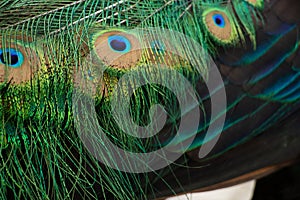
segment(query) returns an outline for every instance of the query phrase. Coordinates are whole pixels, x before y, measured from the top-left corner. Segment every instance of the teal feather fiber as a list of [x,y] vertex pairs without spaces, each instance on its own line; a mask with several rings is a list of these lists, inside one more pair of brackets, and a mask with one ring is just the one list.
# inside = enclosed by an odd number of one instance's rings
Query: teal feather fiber
[[[248,41],[254,50],[256,46],[255,25],[263,22],[260,13],[264,1],[255,4],[240,0],[225,1],[221,0],[171,0],[167,1],[155,0],[132,1],[128,0],[80,0],[76,1],[66,0],[2,0],[0,4],[0,48],[5,50],[13,45],[17,50],[24,51],[24,56],[30,58],[27,64],[30,80],[22,79],[21,83],[14,82],[16,78],[11,79],[9,65],[12,61],[5,60],[0,67],[4,68],[0,85],[0,115],[1,119],[0,134],[0,170],[1,182],[0,199],[88,199],[146,199],[158,192],[150,185],[159,179],[164,180],[165,173],[172,173],[172,169],[167,167],[165,171],[141,174],[125,173],[103,165],[85,149],[74,127],[74,118],[72,110],[72,94],[76,81],[75,74],[87,69],[84,63],[88,54],[95,51],[92,37],[106,31],[119,30],[129,32],[135,29],[158,28],[162,30],[158,38],[170,39],[169,43],[177,43],[170,38],[165,38],[166,30],[180,32],[200,44],[208,55],[217,56],[219,48],[229,48],[233,46],[245,46]],[[110,107],[108,98],[100,92],[95,98],[99,121],[103,126],[104,132],[110,135],[110,139],[119,145],[132,151],[141,152],[158,148],[164,142],[156,138],[152,140],[141,140],[127,136],[115,124],[108,109]],[[164,103],[168,112],[175,118],[168,118],[171,129],[176,129],[178,118],[176,99],[172,93],[157,86],[151,86],[138,91],[132,104],[136,113],[132,114],[137,122],[144,125],[149,122],[145,108],[160,101],[163,97],[167,97]],[[228,21],[231,31],[228,38],[220,38],[206,23],[206,16],[212,11],[220,11]],[[116,81],[125,73],[126,69],[109,69],[104,73],[108,96]],[[182,69],[182,65],[191,66],[178,59],[173,67],[195,83],[202,79],[196,71],[190,68]],[[145,56],[135,66],[149,62],[149,57]],[[197,55],[181,47],[182,51],[188,56]],[[162,57],[160,62],[167,63],[169,58]],[[141,40],[146,38],[141,34],[137,34],[137,38]],[[185,165],[186,161],[184,158],[178,165]],[[201,72],[205,73],[208,69],[203,67]],[[208,62],[204,59],[198,63]]]

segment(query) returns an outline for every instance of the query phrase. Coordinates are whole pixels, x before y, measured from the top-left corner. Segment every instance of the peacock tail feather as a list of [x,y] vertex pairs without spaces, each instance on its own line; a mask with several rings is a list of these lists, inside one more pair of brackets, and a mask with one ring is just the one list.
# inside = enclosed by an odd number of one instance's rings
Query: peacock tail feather
[[[146,0],[142,1],[120,0],[97,1],[93,0],[64,1],[58,0],[8,0],[0,2],[0,118],[0,166],[1,186],[0,199],[86,199],[153,199],[185,192],[215,184],[212,178],[202,182],[203,172],[210,171],[211,162],[224,156],[251,140],[255,139],[290,116],[299,109],[300,88],[299,79],[299,15],[297,11],[300,4],[292,0],[278,0],[270,1],[256,0],[170,0],[166,1]],[[98,159],[114,157],[111,151],[113,144],[129,152],[140,153],[155,151],[167,145],[176,135],[182,120],[195,110],[201,110],[196,132],[191,128],[184,131],[177,143],[191,140],[192,144],[185,150],[173,147],[172,151],[183,155],[173,163],[165,157],[169,164],[166,168],[143,173],[131,173],[118,169],[118,164],[107,165]],[[206,86],[213,60],[222,76],[222,84],[215,84],[211,90]],[[215,116],[211,106],[211,99],[220,95],[226,92],[226,104]],[[176,94],[185,94],[189,87],[179,81],[183,76],[195,91],[197,104],[190,103],[189,98],[183,96],[181,102]],[[216,146],[203,159],[199,154],[201,147],[215,140],[219,140]],[[83,142],[83,138],[92,145],[95,137],[102,152],[91,152]],[[106,135],[111,143],[96,137],[92,131],[97,128],[95,121],[100,125],[102,134]],[[140,138],[136,137],[140,130],[145,134],[145,126],[149,132],[160,130],[156,136]],[[161,105],[166,116],[161,116],[153,111],[152,106]],[[138,162],[126,163],[129,157],[123,156],[126,169],[135,168]],[[295,5],[288,14],[281,11],[289,6],[289,1]],[[216,126],[209,138],[204,137],[210,126]],[[138,84],[137,79],[148,83],[129,93]],[[214,177],[216,182],[234,177],[225,176]],[[159,129],[153,121],[166,121]],[[149,83],[148,78],[161,84]],[[174,86],[171,92],[165,85]],[[224,118],[224,126],[217,125]],[[121,78],[128,76],[127,82]],[[201,47],[195,51],[192,47]],[[128,120],[128,111],[132,120]],[[83,125],[78,130],[78,123]],[[182,102],[186,107],[181,109]]]

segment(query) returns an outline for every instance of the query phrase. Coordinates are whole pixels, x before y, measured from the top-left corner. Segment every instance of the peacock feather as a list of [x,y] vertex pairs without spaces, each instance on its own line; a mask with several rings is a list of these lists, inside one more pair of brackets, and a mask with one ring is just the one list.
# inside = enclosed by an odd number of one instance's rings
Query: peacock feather
[[[265,1],[261,0],[178,0],[161,1],[149,0],[140,1],[122,0],[80,0],[76,1],[66,0],[6,0],[0,2],[0,118],[0,153],[1,199],[93,199],[155,199],[213,185],[267,165],[263,160],[242,168],[240,172],[220,175],[223,170],[236,167],[237,159],[225,164],[220,162],[232,155],[240,157],[241,147],[250,142],[271,135],[266,132],[281,123],[299,109],[300,88],[299,79],[299,3],[292,0]],[[145,153],[155,152],[169,144],[170,148],[165,153],[180,155],[176,160],[166,157],[162,160]],[[159,166],[163,162],[167,163],[166,167],[159,169],[146,165],[145,172],[131,173],[145,164],[139,161],[144,159]],[[203,156],[200,149],[217,140],[219,142]],[[209,80],[215,80],[219,76],[211,76],[215,64],[222,81],[209,84]],[[114,145],[131,153],[127,154],[113,154]],[[294,158],[274,153],[278,160],[283,161]],[[293,146],[289,149],[299,155],[299,148]],[[221,106],[211,109],[214,100]],[[158,133],[150,138],[144,135],[153,132]],[[177,144],[190,144],[180,149]],[[180,124],[189,124],[183,131]],[[290,13],[281,11],[288,6]],[[120,163],[113,160],[114,156],[118,156]],[[106,134],[108,141],[100,136]],[[180,138],[175,134],[181,130]],[[291,9],[289,3],[295,5]],[[154,107],[161,111],[155,112]],[[192,113],[199,112],[199,116]]]

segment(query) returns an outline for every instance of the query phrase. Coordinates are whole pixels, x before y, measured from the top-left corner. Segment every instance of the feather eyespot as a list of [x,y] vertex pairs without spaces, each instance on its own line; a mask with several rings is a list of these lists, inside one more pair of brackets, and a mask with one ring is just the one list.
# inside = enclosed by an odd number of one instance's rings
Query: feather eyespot
[[206,10],[205,10],[202,15],[202,21],[205,28],[209,34],[213,39],[221,44],[229,44],[234,43],[237,39],[238,38],[236,32],[234,22],[231,15],[227,10],[219,8],[211,8]]
[[174,54],[176,52],[175,48],[176,44],[176,41],[170,42],[169,38],[171,38],[171,34],[167,32],[163,32],[163,34],[160,32],[156,30],[153,31],[145,32],[143,34],[144,41],[143,39],[145,51],[145,56],[144,58],[146,63],[150,63],[156,65],[156,64],[160,65],[171,66],[178,64],[179,60],[178,56]]
[[93,42],[93,47],[95,52],[97,56],[104,64],[110,68],[123,69],[133,68],[137,63],[140,59],[142,55],[142,51],[141,49],[139,40],[133,34],[122,31],[108,31],[106,32],[101,32],[95,35]]
[[162,41],[158,40],[152,40],[150,44],[152,52],[154,52],[156,54],[164,54],[164,53],[166,49],[165,45]]
[[221,28],[224,28],[226,24],[225,20],[223,16],[224,15],[218,14],[214,14],[212,17],[215,24],[217,26]]
[[151,62],[153,64],[161,64],[169,66],[176,65],[174,64],[178,62],[178,60],[177,56],[173,55],[172,52],[171,45],[166,38],[152,38],[154,39],[150,39],[149,44],[148,51],[147,62]]
[[19,67],[23,64],[24,60],[24,58],[23,54],[19,51],[15,49],[11,48],[7,48],[3,50],[1,48],[0,51],[0,63],[7,66],[14,68],[18,68]]
[[131,50],[131,46],[130,42],[125,36],[117,35],[113,35],[108,37],[108,43],[111,49],[114,51],[121,53],[127,53]]
[[37,53],[30,48],[19,44],[13,43],[9,45],[3,45],[3,47],[0,43],[0,82],[9,81],[13,84],[20,84],[24,82],[26,82],[30,80],[37,69],[38,69],[39,65]]

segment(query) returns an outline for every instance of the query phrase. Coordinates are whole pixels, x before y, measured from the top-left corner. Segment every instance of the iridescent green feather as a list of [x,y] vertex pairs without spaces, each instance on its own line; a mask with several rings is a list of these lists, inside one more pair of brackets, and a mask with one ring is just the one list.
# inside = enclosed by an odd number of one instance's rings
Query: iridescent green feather
[[[158,27],[163,30],[169,29],[183,33],[200,43],[206,53],[217,53],[216,45],[225,47],[243,44],[248,37],[255,47],[255,30],[252,15],[258,20],[259,16],[254,8],[243,1],[193,1],[155,1],[151,0],[141,1],[122,0],[118,1],[97,1],[93,0],[81,1],[58,1],[48,0],[20,1],[16,0],[0,2],[0,33],[2,41],[6,41],[16,33],[21,33],[21,38],[30,37],[30,42],[19,41],[39,54],[39,70],[30,81],[20,85],[14,85],[4,82],[0,84],[1,92],[1,114],[0,153],[1,199],[8,199],[7,194],[13,194],[16,199],[72,199],[76,198],[93,199],[146,199],[149,194],[155,192],[151,185],[153,181],[150,175],[128,174],[101,165],[84,147],[74,127],[74,117],[72,111],[72,94],[76,72],[85,70],[86,55],[93,51],[91,36],[94,31],[113,30],[120,29],[126,31],[138,28]],[[146,151],[162,144],[154,140],[144,141],[126,136],[115,124],[111,118],[109,101],[104,101],[99,94],[96,104],[100,122],[111,139],[123,147],[133,151]],[[169,92],[155,86],[137,92],[133,106],[136,110],[134,116],[139,123],[144,124],[148,123],[147,113],[144,109],[156,103],[163,97],[167,97],[165,104],[173,116],[178,116],[174,103],[175,97]],[[212,10],[222,11],[230,20],[232,31],[230,38],[226,40],[217,39],[210,31],[205,23],[204,17]],[[186,75],[195,82],[201,79],[192,69],[177,69],[185,63],[189,68],[189,63],[179,61],[174,68]],[[120,77],[107,73],[109,86],[113,88],[111,82]],[[137,66],[148,62],[148,56],[144,56]],[[170,124],[176,124],[177,117],[168,120]],[[180,48],[188,56],[193,54]],[[125,72],[121,70],[115,74],[119,75]],[[143,39],[143,35],[138,35],[138,39]],[[198,62],[202,64],[206,62],[205,59]],[[204,66],[202,73],[208,71]],[[155,174],[162,178],[163,174]],[[158,38],[163,38],[163,32]],[[256,5],[261,8],[261,3]]]

